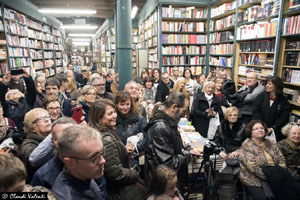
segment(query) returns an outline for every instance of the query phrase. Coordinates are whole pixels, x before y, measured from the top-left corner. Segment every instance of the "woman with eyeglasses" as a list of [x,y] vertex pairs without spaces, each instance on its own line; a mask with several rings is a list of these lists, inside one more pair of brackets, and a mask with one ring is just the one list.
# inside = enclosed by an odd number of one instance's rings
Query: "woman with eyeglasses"
[[117,109],[113,102],[107,99],[100,99],[95,101],[90,110],[89,115],[89,122],[90,126],[100,131],[102,137],[103,145],[106,150],[104,154],[104,159],[106,160],[104,173],[107,183],[107,187],[108,199],[121,200],[136,200],[145,199],[142,191],[137,185],[138,180],[139,176],[138,172],[134,169],[130,167],[129,162],[130,157],[125,146],[119,136],[115,132],[114,130],[116,126],[117,113],[116,111]]
[[[238,151],[242,144],[245,139],[244,128],[245,130],[245,125],[239,118],[239,112],[237,107],[230,107],[225,111],[224,116],[225,120],[220,124],[212,141],[215,142],[218,147],[223,147],[224,149],[225,150],[220,153],[220,155],[224,160],[231,159],[237,159],[238,157]],[[239,165],[238,162],[237,165]]]
[[81,90],[81,95],[78,100],[78,104],[82,106],[83,112],[83,116],[85,117],[85,121],[88,122],[89,122],[89,112],[91,105],[95,102],[97,94],[97,91],[95,87],[90,85],[85,85]]
[[245,185],[248,192],[256,199],[262,200],[267,199],[262,186],[263,182],[267,181],[267,178],[263,170],[263,167],[268,166],[278,166],[286,168],[285,160],[277,145],[270,140],[265,138],[268,128],[266,124],[258,120],[252,120],[246,125],[245,130],[245,135],[247,138],[243,143],[241,148],[239,152],[240,168],[240,174],[239,174],[241,182]]
[[61,111],[61,103],[59,99],[56,95],[47,95],[43,103],[43,108],[46,109],[49,114],[51,118],[52,123],[53,122],[58,119],[58,118],[63,117],[63,113]]
[[24,127],[27,137],[23,142],[21,148],[21,157],[26,167],[28,173],[27,182],[31,182],[30,181],[34,172],[37,168],[33,168],[29,162],[29,157],[33,151],[46,137],[47,135],[51,133],[51,118],[49,114],[46,110],[39,108],[35,108],[26,113],[24,120]]

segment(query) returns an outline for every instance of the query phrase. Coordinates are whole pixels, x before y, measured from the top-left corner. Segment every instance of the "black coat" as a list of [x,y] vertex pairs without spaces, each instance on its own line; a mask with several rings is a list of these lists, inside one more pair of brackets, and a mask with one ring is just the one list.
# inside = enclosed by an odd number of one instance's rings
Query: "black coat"
[[236,89],[235,84],[234,82],[228,79],[224,81],[224,86],[222,92],[225,96],[227,99],[227,100],[231,101],[231,97],[236,93]]
[[184,189],[183,185],[184,185],[185,176],[187,175],[187,168],[190,158],[189,154],[188,149],[184,150],[184,148],[179,131],[177,126],[178,122],[169,116],[163,111],[155,108],[156,110],[153,111],[153,116],[150,120],[145,130],[146,132],[145,155],[145,172],[146,180],[150,181],[149,180],[152,171],[157,165],[164,164],[177,171],[178,181],[180,189]]
[[24,117],[27,112],[33,108],[36,98],[36,91],[35,87],[34,82],[31,76],[27,78],[23,77],[27,88],[27,94],[25,97],[21,97],[18,102],[10,101],[6,101],[5,99],[5,95],[8,91],[8,87],[2,83],[0,83],[0,101],[1,101],[4,113],[4,116],[9,118],[13,120],[15,123],[20,133],[24,134]]
[[155,99],[156,104],[158,102],[164,102],[169,94],[169,90],[173,88],[174,84],[174,83],[171,79],[170,81],[169,86],[162,81],[160,81],[159,85],[158,85],[156,94]]
[[85,118],[85,120],[88,124],[89,120],[89,111],[90,107],[86,102],[82,101],[79,102],[82,107],[83,115]]
[[224,120],[219,126],[213,139],[213,140],[217,145],[218,147],[222,147],[224,148],[226,153],[230,153],[236,151],[242,144],[245,139],[244,128],[245,130],[245,124],[243,123],[239,120],[234,124],[231,130],[230,129],[228,120]]
[[222,107],[221,109],[221,104],[218,97],[214,94],[213,95],[213,99],[210,107],[209,104],[203,92],[199,92],[196,96],[193,101],[192,107],[191,114],[192,125],[195,127],[196,131],[200,133],[203,137],[207,137],[208,130],[209,126],[210,117],[208,117],[207,112],[204,112],[209,108],[213,108],[215,112],[219,113],[220,121],[222,120],[223,116]]
[[267,124],[267,126],[274,129],[276,136],[276,138],[277,142],[285,138],[285,136],[283,136],[281,132],[281,128],[289,122],[290,108],[289,102],[288,101],[285,96],[281,95],[277,96],[271,107],[270,106],[270,102],[269,93],[265,92],[264,92],[260,94],[259,94],[254,102],[253,107],[253,112],[252,119],[256,120],[260,120]]
[[[139,115],[134,115],[132,114],[127,117],[123,117],[119,112],[118,114],[116,124],[116,129],[115,131],[122,141],[125,146],[127,142],[127,138],[138,134],[139,133],[144,133],[144,130],[147,124],[147,122],[145,118],[143,116]],[[143,140],[138,143],[137,147],[139,152],[143,151],[144,150],[143,146],[144,146],[145,137]]]

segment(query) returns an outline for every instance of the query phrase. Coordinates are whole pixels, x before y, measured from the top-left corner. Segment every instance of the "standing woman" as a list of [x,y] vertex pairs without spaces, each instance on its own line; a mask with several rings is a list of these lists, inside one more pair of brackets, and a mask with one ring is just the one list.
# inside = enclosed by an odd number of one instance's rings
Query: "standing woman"
[[266,123],[269,128],[267,134],[270,134],[273,130],[275,133],[277,142],[278,142],[286,137],[281,133],[281,128],[289,122],[290,107],[289,103],[287,99],[283,94],[283,89],[284,85],[282,81],[279,77],[275,76],[270,76],[272,77],[267,78],[267,84],[264,92],[258,95],[253,105],[252,115],[252,119],[256,120],[260,120],[265,123]]
[[196,81],[193,80],[193,76],[191,70],[189,68],[185,68],[183,74],[184,79],[185,77],[185,85],[186,89],[190,92],[191,96],[193,96],[194,87],[196,87]]
[[81,90],[81,95],[78,100],[78,105],[79,103],[82,107],[83,113],[84,118],[85,116],[85,121],[88,122],[89,122],[89,112],[91,105],[95,102],[96,98],[96,89],[95,87],[90,85],[85,85]]
[[191,116],[192,123],[196,130],[198,132],[204,137],[206,138],[208,133],[209,125],[210,120],[215,117],[218,113],[221,120],[223,113],[221,108],[221,104],[218,98],[214,93],[215,89],[215,84],[213,81],[209,81],[204,83],[203,92],[198,93],[192,103]]
[[105,168],[104,175],[106,179],[107,183],[107,187],[108,199],[119,200],[139,200],[144,198],[143,192],[137,185],[138,180],[139,176],[138,172],[131,168],[129,164],[129,155],[126,148],[123,143],[119,136],[114,131],[116,124],[117,113],[116,112],[116,108],[112,101],[105,99],[100,99],[95,101],[91,108],[89,115],[89,122],[90,126],[98,130],[102,136],[103,146],[105,147],[104,158],[106,160],[105,164]]
[[229,107],[228,101],[227,100],[224,94],[222,94],[223,89],[224,85],[224,79],[218,77],[218,78],[215,79],[216,86],[215,90],[215,94],[219,99],[221,103],[221,106],[225,107]]
[[[144,128],[146,127],[147,123],[146,119],[140,114],[139,107],[134,101],[131,97],[129,93],[125,92],[118,92],[116,96],[115,97],[115,104],[117,108],[117,112],[116,131],[115,131],[122,141],[124,145],[128,146],[127,150],[128,149],[132,149],[133,150],[128,153],[133,153],[134,149],[133,145],[126,145],[127,141],[127,138],[138,134],[139,133],[144,133]],[[138,152],[142,152],[144,149],[143,144],[144,146],[144,139],[137,143],[137,148]]]
[[154,89],[155,87],[155,91],[157,91],[158,84],[160,83],[161,79],[161,71],[157,68],[156,68],[152,70],[153,83]]
[[144,82],[144,92],[143,97],[144,95],[144,101],[145,101],[149,104],[151,104],[155,102],[155,97],[156,93],[154,88],[153,85],[153,78],[150,76],[149,76],[145,78],[143,82]]

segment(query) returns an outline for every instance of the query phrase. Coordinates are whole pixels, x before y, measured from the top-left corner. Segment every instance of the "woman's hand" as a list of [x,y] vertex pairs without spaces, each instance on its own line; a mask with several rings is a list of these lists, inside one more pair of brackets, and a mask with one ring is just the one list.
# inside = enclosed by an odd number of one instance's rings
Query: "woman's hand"
[[128,154],[133,154],[134,150],[134,145],[132,144],[127,144],[125,147]]
[[226,160],[227,159],[227,155],[223,150],[219,155],[224,159],[222,160]]
[[5,74],[2,79],[2,82],[4,85],[8,85],[10,83],[11,77],[10,72],[9,72]]
[[79,125],[83,126],[87,126],[87,124],[85,120],[85,117],[83,115],[81,118],[81,123]]
[[238,157],[238,153],[239,152],[235,151],[229,154],[229,158],[233,159]]
[[197,150],[193,149],[189,151],[189,155],[190,154],[194,156],[199,156],[202,154]]

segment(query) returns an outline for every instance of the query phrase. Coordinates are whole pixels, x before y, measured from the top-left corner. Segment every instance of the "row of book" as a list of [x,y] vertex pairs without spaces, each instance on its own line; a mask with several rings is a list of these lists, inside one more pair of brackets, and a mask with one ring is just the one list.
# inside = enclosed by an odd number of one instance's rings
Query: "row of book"
[[29,29],[28,29],[28,37],[31,38],[42,40],[44,36],[43,37],[44,33],[42,32],[37,31]]
[[267,69],[259,68],[244,66],[239,66],[238,70],[238,74],[241,75],[242,75],[246,76],[248,73],[255,72],[259,75],[259,78],[265,78],[270,75],[273,75],[273,70],[271,69]]
[[209,64],[211,65],[218,66],[231,67],[232,65],[232,57],[212,57],[210,56],[209,60]]
[[300,8],[300,1],[298,0],[289,0],[289,10],[295,10]]
[[285,65],[294,66],[300,66],[300,52],[286,52],[286,60],[285,64],[286,63]]
[[[157,13],[158,12],[154,12],[151,16],[149,16],[145,22],[145,28],[147,29],[151,27],[151,26],[157,22],[157,16],[158,18]],[[112,27],[111,32],[109,30],[107,31],[107,35],[115,35],[114,30]]]
[[31,49],[30,51],[30,55],[32,59],[42,59],[43,58],[43,54],[42,50],[38,50],[38,51]]
[[178,8],[173,8],[171,4],[169,7],[162,7],[162,17],[171,18],[207,18],[207,9],[198,9],[194,7]]
[[205,54],[206,52],[206,46],[196,46],[190,45],[192,46],[170,46],[162,47],[162,53],[163,55],[172,54],[180,55],[184,54]]
[[[216,75],[217,71],[219,71],[219,69],[224,70],[224,67],[210,66],[210,70],[209,68],[210,73],[214,75],[215,73]],[[226,74],[228,79],[231,80],[232,78],[231,79],[232,75],[232,68],[225,68]]]
[[62,39],[59,37],[52,37],[55,39],[53,41],[56,43],[62,43]]
[[55,52],[55,57],[58,58],[62,58],[62,52]]
[[158,61],[157,58],[157,54],[149,54],[148,56],[148,60],[152,62],[157,62]]
[[163,21],[162,24],[162,31],[178,31],[199,32],[204,32],[205,30],[205,23],[203,22],[169,22]]
[[45,60],[45,68],[54,66],[54,61],[50,59],[49,60]]
[[210,21],[210,31],[215,31],[219,30],[233,26],[234,26],[234,22],[235,16],[234,14],[231,15],[226,17],[215,21]]
[[43,49],[52,50],[53,50],[53,43],[51,43],[43,42]]
[[62,65],[62,61],[63,60],[59,59],[54,60],[56,61],[56,66],[61,65]]
[[211,55],[212,54],[233,54],[234,52],[234,45],[232,44],[219,44],[217,45],[210,45],[209,50]]
[[18,36],[8,35],[7,36],[8,44],[11,46],[15,46],[28,47],[28,38],[23,38]]
[[3,59],[7,59],[7,54],[6,49],[0,49],[0,59],[3,60]]
[[42,28],[42,27],[41,23],[38,23],[32,20],[28,19],[27,22],[28,29],[29,28],[33,28],[39,30],[43,29]]
[[62,37],[61,32],[58,30],[53,28],[52,30],[52,34],[55,36],[60,37]]
[[207,42],[207,38],[206,35],[202,35],[188,34],[162,34],[162,44],[172,44],[176,43],[185,44],[204,44]]
[[12,56],[24,57],[28,57],[29,56],[28,51],[28,49],[26,48],[14,48],[10,47],[9,50],[9,55]]
[[257,5],[249,8],[245,11],[241,12],[238,13],[237,22],[238,23],[252,22],[257,20],[265,18],[271,16],[277,16],[279,11],[272,13],[272,15],[265,11],[264,7],[260,6],[261,5]]
[[211,33],[210,36],[210,43],[216,43],[229,41],[233,41],[234,38],[233,33],[232,31],[223,31],[225,32],[221,32]]
[[241,54],[240,57],[240,63],[243,64],[251,65],[268,66],[273,66],[274,58],[274,56],[273,55],[261,54]]
[[23,36],[27,36],[27,27],[10,21],[5,21],[6,29],[10,35],[11,32],[11,34],[15,34]]
[[8,19],[12,20],[20,24],[25,25],[26,25],[26,19],[25,15],[19,13],[14,10],[9,9],[5,8],[4,9],[4,16],[7,20]]
[[300,84],[300,70],[288,69],[289,68],[285,69],[283,79],[284,81],[289,83],[296,84]]
[[205,57],[195,56],[163,56],[162,60],[162,64],[165,65],[200,65],[205,64]]
[[47,33],[45,34],[43,34],[43,40],[47,42],[53,42],[53,36],[51,34]]
[[298,16],[294,16],[285,18],[284,23],[284,27],[283,34],[296,34],[300,33],[300,15],[296,15]]
[[[188,68],[191,69],[193,75],[199,75],[203,73],[205,73],[205,67],[199,66],[192,66]],[[162,70],[164,72],[168,72],[170,76],[173,74],[173,67],[163,67]],[[179,73],[182,77],[184,69],[188,67],[183,67],[179,66],[178,69],[179,69]]]
[[242,42],[240,44],[240,52],[274,52],[275,48],[275,44],[276,40],[274,39],[270,40],[258,40],[254,41]]
[[49,69],[45,69],[45,71],[46,77],[53,76],[55,74],[55,70],[52,68],[47,68]]
[[0,71],[1,69],[0,73],[3,74],[5,74],[9,71],[8,66],[8,64],[6,63],[0,63]]
[[254,24],[240,26],[237,30],[237,36],[236,36],[238,40],[243,39],[249,39],[266,37],[275,36],[278,24],[278,18],[274,18],[276,19],[273,19],[269,22],[258,22]]
[[4,29],[2,21],[0,21],[0,31],[4,31]]
[[251,3],[256,2],[261,2],[257,0],[238,0],[238,5],[241,6]]
[[236,1],[231,2],[233,3],[225,3],[215,8],[212,8],[211,11],[211,17],[213,17],[223,14],[228,11],[232,10],[236,8]]
[[29,47],[32,48],[42,48],[42,42],[41,41],[29,39]]
[[10,61],[10,66],[11,68],[26,67],[30,66],[31,62],[31,59],[27,58],[11,58]]
[[285,49],[300,49],[300,41],[286,41],[286,45]]
[[44,66],[43,61],[33,61],[33,68],[34,66],[35,70],[38,70],[43,69],[43,64]]
[[44,32],[51,33],[51,29],[50,26],[43,24],[42,27],[42,31]]

